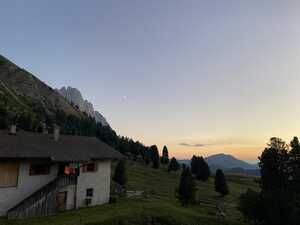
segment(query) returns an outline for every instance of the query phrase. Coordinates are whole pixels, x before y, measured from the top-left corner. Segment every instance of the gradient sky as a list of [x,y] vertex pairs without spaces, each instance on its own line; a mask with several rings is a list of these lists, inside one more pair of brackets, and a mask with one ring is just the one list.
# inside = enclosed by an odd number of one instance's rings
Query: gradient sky
[[53,87],[70,86],[78,88],[108,120],[112,127],[119,133],[139,140],[146,144],[168,145],[170,153],[180,158],[189,158],[194,154],[205,156],[219,152],[229,153],[246,160],[255,160],[271,136],[279,136],[288,141],[295,135],[300,135],[300,26],[300,1],[254,0],[249,1],[209,0],[205,1],[195,0],[101,0],[67,0],[63,1],[57,0],[3,0],[0,7],[0,53],[31,72]]

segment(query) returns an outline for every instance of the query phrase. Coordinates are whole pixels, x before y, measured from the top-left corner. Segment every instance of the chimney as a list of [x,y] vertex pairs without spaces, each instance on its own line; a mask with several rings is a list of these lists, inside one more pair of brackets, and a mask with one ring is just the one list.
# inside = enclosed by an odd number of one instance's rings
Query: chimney
[[48,134],[48,131],[46,123],[43,123],[43,134],[46,134],[44,135]]
[[60,134],[60,130],[59,126],[55,125],[54,128],[54,133],[53,131],[54,135],[54,140],[57,142],[59,140]]
[[14,125],[11,125],[9,133],[11,135],[16,135],[17,130],[16,125],[12,124]]

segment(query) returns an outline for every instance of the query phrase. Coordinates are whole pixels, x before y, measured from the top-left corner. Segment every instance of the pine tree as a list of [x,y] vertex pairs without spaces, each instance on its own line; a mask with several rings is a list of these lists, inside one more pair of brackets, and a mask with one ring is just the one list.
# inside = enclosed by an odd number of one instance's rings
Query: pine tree
[[178,191],[179,199],[183,206],[185,206],[189,204],[189,203],[193,203],[195,199],[195,184],[191,173],[189,167],[188,167],[183,170],[180,180],[179,189]]
[[162,153],[161,162],[163,164],[168,164],[169,162],[169,157],[168,150],[166,146],[164,146],[163,149]]
[[296,152],[298,152],[299,144],[298,138],[295,137],[292,141],[290,145],[292,149],[288,153],[288,145],[280,138],[273,137],[261,155],[259,165],[261,169],[261,192],[248,192],[241,196],[239,208],[246,218],[258,224],[278,225],[285,224],[296,225],[300,224],[300,206],[299,189],[300,185],[299,172],[298,168],[299,164],[297,157],[294,157]]
[[197,158],[194,154],[191,160],[191,173],[193,174],[197,174],[197,169],[198,171],[197,164]]
[[152,162],[153,164],[153,168],[158,169],[160,165],[160,159],[158,149],[156,145],[154,145],[150,147],[151,157]]
[[191,162],[192,174],[195,175],[198,180],[207,181],[209,179],[210,175],[210,169],[208,165],[204,159],[203,157],[198,157],[194,155]]
[[284,141],[279,138],[271,138],[267,148],[263,152],[260,157],[259,156],[260,161],[259,165],[261,169],[261,183],[262,189],[267,190],[277,188],[282,188],[286,186],[287,182],[287,177],[285,173],[285,161],[287,161],[288,155],[288,147]]
[[127,183],[128,179],[127,174],[126,161],[124,160],[120,160],[117,165],[115,171],[113,179],[115,182],[124,187]]
[[229,194],[229,191],[226,179],[224,174],[222,170],[220,169],[219,168],[216,172],[215,181],[215,191],[221,194],[222,196],[223,197],[228,194]]
[[197,169],[198,167],[197,174],[197,179],[204,181],[207,181],[209,179],[210,175],[210,169],[207,163],[204,159],[203,157],[198,157],[197,164],[198,162],[198,166]]
[[293,156],[300,155],[300,145],[298,137],[294,137],[290,144],[291,148],[291,149],[289,153]]
[[172,158],[169,164],[168,168],[168,172],[172,171],[176,171],[180,169],[180,165],[177,161],[175,157],[172,157]]

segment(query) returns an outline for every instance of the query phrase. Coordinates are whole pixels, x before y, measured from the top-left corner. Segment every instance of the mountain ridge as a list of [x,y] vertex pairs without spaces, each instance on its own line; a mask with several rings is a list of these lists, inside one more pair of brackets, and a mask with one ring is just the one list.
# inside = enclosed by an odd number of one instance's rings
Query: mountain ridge
[[96,122],[100,122],[103,126],[109,126],[109,124],[103,115],[96,110],[94,110],[94,107],[92,103],[85,99],[84,98],[81,92],[76,88],[70,87],[71,86],[66,87],[64,86],[61,88],[55,90],[59,93],[69,101],[70,103],[75,105],[76,108],[77,106],[79,110],[86,113],[90,116],[96,120]]
[[209,156],[205,158],[206,162],[210,165],[215,165],[220,166],[225,169],[237,168],[250,169],[257,169],[258,167],[257,165],[251,164],[237,158],[231,155],[227,154],[219,153],[221,154],[217,154]]
[[[251,164],[237,158],[231,155],[220,153],[221,154],[216,154],[206,157],[205,160],[208,164],[210,167],[211,171],[216,171],[217,169],[221,169],[228,173],[241,174],[243,174],[253,176],[260,176],[259,166],[255,164]],[[189,165],[190,165],[191,161],[192,160],[180,160],[178,161],[184,164]]]
[[61,111],[67,115],[71,115],[81,119],[87,118],[85,115],[74,107],[63,97],[52,88],[31,73],[20,67],[8,59],[1,55],[0,56],[0,98],[11,117],[15,118],[25,113],[30,113],[35,116],[35,119],[41,121],[54,116],[59,111]]

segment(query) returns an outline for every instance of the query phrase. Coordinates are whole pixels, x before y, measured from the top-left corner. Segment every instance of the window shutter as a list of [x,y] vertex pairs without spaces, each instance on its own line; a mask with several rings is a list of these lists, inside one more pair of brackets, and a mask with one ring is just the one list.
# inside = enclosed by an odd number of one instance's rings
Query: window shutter
[[0,163],[0,187],[16,187],[17,185],[19,170],[19,163],[2,163],[4,162]]

